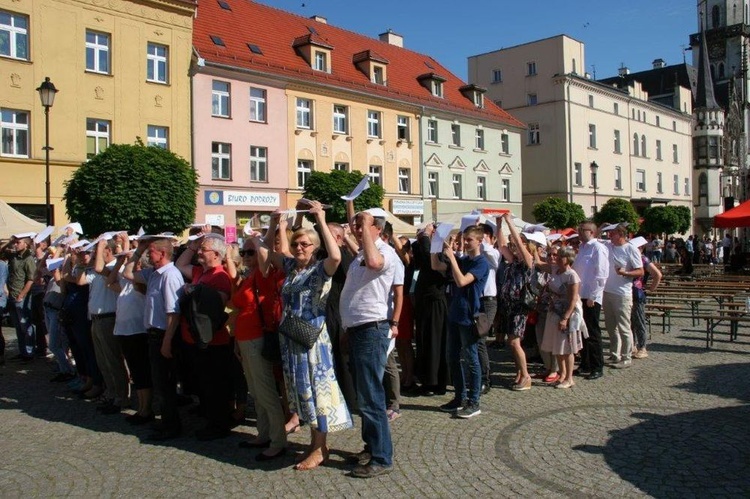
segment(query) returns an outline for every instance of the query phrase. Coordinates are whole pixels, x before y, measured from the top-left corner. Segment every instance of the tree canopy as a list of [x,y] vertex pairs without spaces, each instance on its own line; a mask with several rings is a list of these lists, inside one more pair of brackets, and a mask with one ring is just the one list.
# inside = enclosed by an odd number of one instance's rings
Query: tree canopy
[[[312,172],[305,184],[304,197],[310,199],[319,201],[324,204],[332,205],[331,209],[326,210],[326,220],[341,223],[348,222],[346,215],[345,201],[341,199],[341,195],[347,195],[358,185],[364,176],[363,172],[357,171],[347,172],[339,170],[334,170],[330,172]],[[370,182],[369,188],[354,200],[355,210],[359,211],[370,208],[382,206],[384,191],[382,186]]]
[[639,217],[633,206],[628,200],[619,198],[611,198],[606,202],[594,216],[594,222],[598,225],[605,223],[616,223],[627,222],[629,231],[633,233],[639,231]]
[[197,173],[187,161],[168,150],[156,147],[146,147],[140,142],[134,145],[112,145],[80,166],[66,183],[64,199],[68,215],[71,220],[80,222],[86,235],[95,235],[112,230],[125,230],[135,233],[142,225],[148,234],[168,231],[179,233],[194,222],[198,187]]
[[532,213],[537,222],[543,223],[548,227],[554,229],[560,229],[576,227],[586,219],[583,209],[579,204],[573,203],[560,198],[550,197],[534,205]]
[[644,213],[644,221],[641,230],[648,233],[668,235],[678,233],[683,234],[689,230],[691,226],[690,208],[683,206],[671,206],[667,205],[648,208]]

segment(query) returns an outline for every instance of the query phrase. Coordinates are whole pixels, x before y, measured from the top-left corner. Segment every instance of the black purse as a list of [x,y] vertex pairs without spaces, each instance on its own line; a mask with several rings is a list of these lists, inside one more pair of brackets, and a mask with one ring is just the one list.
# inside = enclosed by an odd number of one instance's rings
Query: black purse
[[279,328],[279,333],[309,350],[314,346],[322,331],[322,325],[319,329],[309,322],[291,313],[286,313]]

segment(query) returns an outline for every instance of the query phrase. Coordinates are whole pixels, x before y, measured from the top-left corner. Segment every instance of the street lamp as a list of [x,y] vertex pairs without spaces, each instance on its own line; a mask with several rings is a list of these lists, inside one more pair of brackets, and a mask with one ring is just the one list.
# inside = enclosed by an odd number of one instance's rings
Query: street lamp
[[54,102],[55,96],[58,91],[48,77],[45,77],[45,81],[41,83],[40,87],[36,89],[40,97],[41,103],[45,110],[45,148],[44,146],[45,153],[46,183],[45,181],[46,193],[46,222],[48,226],[52,224],[50,185],[50,150],[53,150],[49,145],[49,111]]
[[594,202],[594,213],[598,213],[597,196],[597,171],[599,167],[595,161],[591,161],[590,165],[592,182],[593,186]]

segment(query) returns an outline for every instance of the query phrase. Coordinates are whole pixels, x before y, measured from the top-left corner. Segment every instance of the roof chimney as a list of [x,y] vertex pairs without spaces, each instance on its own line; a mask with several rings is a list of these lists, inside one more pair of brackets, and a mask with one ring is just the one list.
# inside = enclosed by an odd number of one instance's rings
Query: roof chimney
[[403,47],[403,36],[399,35],[394,32],[389,28],[386,32],[379,34],[379,40],[395,46]]
[[623,65],[618,70],[618,75],[621,77],[623,77],[630,74],[630,69]]
[[653,70],[654,69],[656,69],[663,68],[667,66],[666,62],[661,58],[656,58],[652,63]]
[[319,15],[314,15],[310,17],[310,19],[321,23],[323,24],[327,24],[327,18]]

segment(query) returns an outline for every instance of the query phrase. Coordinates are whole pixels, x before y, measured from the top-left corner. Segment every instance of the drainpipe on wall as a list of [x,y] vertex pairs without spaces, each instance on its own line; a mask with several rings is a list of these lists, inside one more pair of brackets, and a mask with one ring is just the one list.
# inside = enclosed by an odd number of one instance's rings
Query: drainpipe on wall
[[568,136],[567,140],[568,154],[568,164],[565,173],[568,179],[568,194],[567,198],[568,202],[573,202],[573,177],[570,173],[570,166],[573,165],[572,144],[572,129],[571,106],[570,86],[570,82],[566,77],[566,88],[567,120]]

